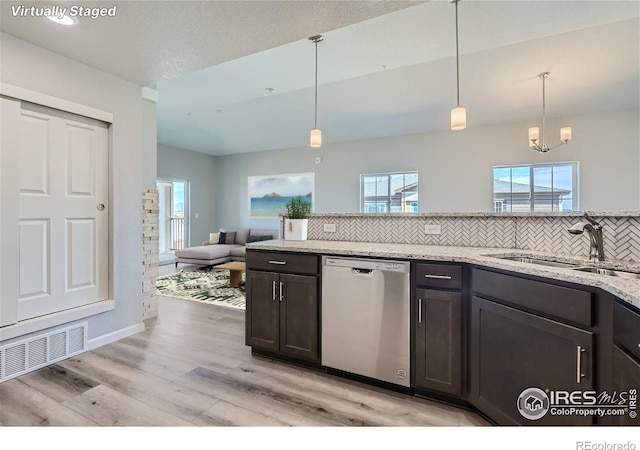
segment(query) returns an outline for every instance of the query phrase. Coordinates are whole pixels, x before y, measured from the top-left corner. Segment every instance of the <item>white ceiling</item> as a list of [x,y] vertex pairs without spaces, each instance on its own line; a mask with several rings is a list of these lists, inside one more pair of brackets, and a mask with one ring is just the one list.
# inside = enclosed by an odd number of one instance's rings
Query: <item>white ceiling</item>
[[[105,1],[16,1],[2,0],[0,6],[0,29],[14,36],[142,86],[150,86],[162,79],[168,79],[301,39],[312,33],[324,32],[415,4],[410,1],[279,1],[211,0],[191,1],[187,0]],[[96,20],[81,18],[75,27],[63,27],[41,17],[13,17],[11,7],[16,5],[35,6],[39,7],[57,5],[68,8],[71,4],[91,8],[118,6],[115,17],[104,17]]]
[[[62,38],[58,29],[36,23],[27,25],[7,19],[3,3],[2,30],[136,83],[157,86],[160,96],[158,107],[158,142],[214,155],[307,146],[309,129],[313,127],[314,45],[306,37],[322,32],[325,39],[318,45],[319,123],[326,143],[449,129],[449,111],[455,104],[455,53],[454,6],[446,1],[421,3],[357,1],[319,2],[127,2],[117,23],[97,25],[98,21],[80,34],[68,29]],[[639,108],[640,2],[634,1],[488,1],[464,0],[459,3],[461,103],[468,109],[468,127],[511,121],[539,121],[541,113],[541,83],[536,74],[551,71],[547,84],[547,116],[556,117],[606,110]],[[92,53],[92,42],[110,42]],[[266,87],[278,88],[273,94]]]

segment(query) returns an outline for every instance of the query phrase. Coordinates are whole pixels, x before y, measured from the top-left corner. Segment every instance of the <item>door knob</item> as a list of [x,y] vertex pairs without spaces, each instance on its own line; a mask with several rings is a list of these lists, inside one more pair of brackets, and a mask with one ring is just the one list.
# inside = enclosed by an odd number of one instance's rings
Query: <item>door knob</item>
[[97,210],[99,211],[103,211],[105,209],[105,205],[101,203],[97,205]]

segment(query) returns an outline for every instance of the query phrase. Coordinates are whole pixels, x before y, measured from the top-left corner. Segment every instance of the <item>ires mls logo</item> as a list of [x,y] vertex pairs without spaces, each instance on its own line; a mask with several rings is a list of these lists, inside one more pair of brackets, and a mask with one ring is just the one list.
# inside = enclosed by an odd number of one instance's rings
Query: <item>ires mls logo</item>
[[623,416],[628,414],[629,418],[633,419],[637,418],[637,389],[631,389],[627,391],[609,393],[605,391],[599,392],[589,390],[583,391],[548,390],[544,391],[538,388],[526,388],[517,398],[517,409],[522,416],[529,420],[537,420],[543,417],[548,413],[555,416]]
[[537,420],[543,417],[548,412],[550,405],[550,400],[546,393],[540,389],[536,388],[526,388],[520,395],[517,400],[517,408],[521,415],[527,419],[532,420]]

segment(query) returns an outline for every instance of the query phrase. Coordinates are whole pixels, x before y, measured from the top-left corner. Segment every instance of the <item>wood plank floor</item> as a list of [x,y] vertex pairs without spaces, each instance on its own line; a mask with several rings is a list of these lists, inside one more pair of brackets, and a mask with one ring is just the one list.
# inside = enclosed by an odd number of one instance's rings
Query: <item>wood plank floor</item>
[[218,306],[161,297],[159,318],[147,321],[147,331],[0,384],[0,426],[333,426],[473,426],[488,425],[485,421],[469,411],[339,378],[325,373],[251,355],[250,349],[244,345],[244,311]]

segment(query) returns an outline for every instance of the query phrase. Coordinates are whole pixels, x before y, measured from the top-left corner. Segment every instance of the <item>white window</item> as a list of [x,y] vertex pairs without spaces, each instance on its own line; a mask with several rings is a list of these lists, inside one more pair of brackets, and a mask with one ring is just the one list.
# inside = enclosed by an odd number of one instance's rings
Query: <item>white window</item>
[[418,172],[395,172],[389,173],[365,174],[361,175],[361,192],[360,211],[368,213],[380,213],[399,212],[418,213]]
[[563,162],[561,163],[537,164],[506,166],[494,166],[493,171],[493,200],[495,212],[543,212],[574,211],[579,209],[578,196],[578,162]]

